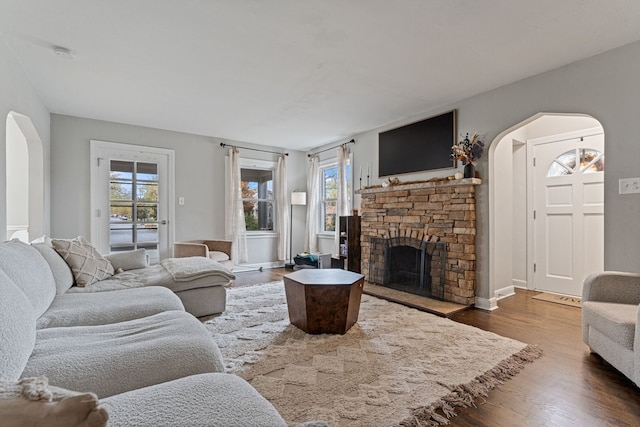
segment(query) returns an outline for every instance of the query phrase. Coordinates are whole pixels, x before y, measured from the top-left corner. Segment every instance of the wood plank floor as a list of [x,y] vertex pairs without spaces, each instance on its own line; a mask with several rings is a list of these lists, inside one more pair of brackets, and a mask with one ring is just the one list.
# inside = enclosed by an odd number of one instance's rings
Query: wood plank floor
[[[458,416],[450,420],[453,426],[640,426],[640,389],[596,355],[591,354],[581,338],[581,312],[579,308],[531,299],[536,292],[518,290],[515,296],[501,300],[498,304],[499,308],[493,312],[471,309],[452,315],[453,320],[538,346],[544,351],[544,355],[498,389],[493,390],[485,401],[476,401],[477,408],[463,408],[458,410]],[[238,273],[235,287],[280,280],[287,271],[283,269],[272,269],[261,272]]]

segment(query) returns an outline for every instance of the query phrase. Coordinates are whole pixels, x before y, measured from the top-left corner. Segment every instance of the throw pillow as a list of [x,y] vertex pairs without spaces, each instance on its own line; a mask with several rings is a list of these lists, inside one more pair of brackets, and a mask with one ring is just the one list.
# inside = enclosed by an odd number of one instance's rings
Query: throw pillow
[[142,248],[140,249],[113,253],[105,256],[105,257],[112,265],[117,272],[144,268],[148,267],[146,250]]
[[95,282],[109,278],[114,275],[114,269],[111,263],[107,260],[85,239],[81,236],[74,239],[52,239],[52,245],[67,263],[71,269],[77,286],[82,287],[88,286]]
[[31,426],[70,427],[103,427],[107,425],[108,415],[105,409],[100,406],[97,396],[92,393],[80,393],[56,387],[50,386],[46,377],[32,377],[21,379],[17,382],[5,381],[0,380],[0,419],[5,427],[27,427]]

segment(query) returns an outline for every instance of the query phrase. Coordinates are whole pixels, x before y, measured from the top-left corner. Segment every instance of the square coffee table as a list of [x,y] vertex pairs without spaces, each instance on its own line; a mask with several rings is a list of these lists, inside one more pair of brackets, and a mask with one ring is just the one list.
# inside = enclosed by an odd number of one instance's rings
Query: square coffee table
[[364,281],[364,275],[340,269],[303,269],[284,276],[284,282],[289,315],[291,323],[300,329],[310,334],[344,334],[357,322]]

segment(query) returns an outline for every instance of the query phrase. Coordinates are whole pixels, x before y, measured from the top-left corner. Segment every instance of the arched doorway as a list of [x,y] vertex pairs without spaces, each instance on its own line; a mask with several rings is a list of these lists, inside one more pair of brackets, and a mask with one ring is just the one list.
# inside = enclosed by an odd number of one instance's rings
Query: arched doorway
[[[549,249],[549,242],[543,242],[543,236],[549,236],[565,244],[569,236],[577,236],[577,232],[558,233],[563,222],[584,228],[578,207],[573,211],[557,212],[552,210],[536,212],[536,203],[541,207],[541,199],[547,200],[552,191],[556,196],[568,198],[569,190],[557,181],[548,189],[544,189],[541,178],[550,166],[557,163],[555,158],[570,150],[554,142],[583,138],[589,135],[600,134],[602,139],[602,153],[604,153],[604,132],[600,123],[593,117],[581,114],[567,114],[539,113],[498,135],[489,149],[490,259],[490,280],[492,291],[491,308],[496,308],[498,299],[513,294],[515,287],[543,290],[574,295],[580,295],[582,279],[590,268],[602,268],[603,260],[581,267],[567,264],[567,259],[558,258],[558,253],[543,253],[541,249]],[[583,245],[589,240],[592,250],[590,256],[603,258],[603,236],[583,236],[582,241],[571,239],[571,245]],[[570,270],[575,287],[546,288],[541,279],[545,274],[553,278],[565,276]],[[588,217],[595,229],[603,235],[603,215]],[[589,165],[581,164],[573,171],[564,170],[564,175],[575,177]],[[534,167],[536,148],[539,156],[543,146],[549,159],[543,159]],[[593,192],[591,203],[603,211],[603,200]],[[555,246],[553,242],[551,248],[567,256],[567,246]],[[554,199],[557,205],[569,205],[566,200]],[[581,154],[574,146],[574,153]],[[603,182],[602,172],[598,177]],[[536,176],[534,170],[540,171]]]
[[6,239],[18,238],[24,241],[28,241],[44,234],[44,163],[43,144],[30,118],[24,115],[14,112],[9,112],[6,121],[6,213],[7,222]]

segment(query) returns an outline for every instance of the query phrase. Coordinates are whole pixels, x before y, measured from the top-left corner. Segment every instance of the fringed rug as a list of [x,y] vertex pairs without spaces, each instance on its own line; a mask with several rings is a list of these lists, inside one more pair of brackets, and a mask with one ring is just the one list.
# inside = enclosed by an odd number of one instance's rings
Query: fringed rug
[[554,294],[545,292],[536,295],[531,298],[534,299],[560,304],[581,308],[581,298],[564,295]]
[[528,363],[540,356],[541,352],[535,347],[485,331],[367,295],[363,295],[358,322],[344,335],[308,335],[289,323],[283,282],[228,290],[227,311],[221,315],[205,322],[225,357],[227,371],[245,378],[273,404],[290,425],[313,420],[325,420],[333,426],[431,426],[447,424],[456,407],[474,405],[474,401],[519,372]]

